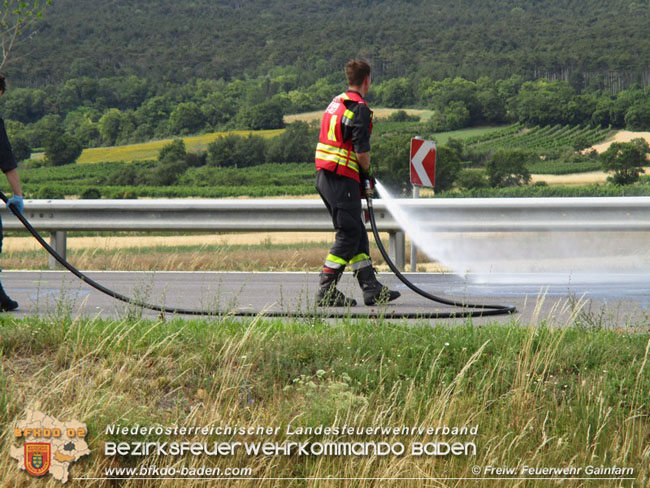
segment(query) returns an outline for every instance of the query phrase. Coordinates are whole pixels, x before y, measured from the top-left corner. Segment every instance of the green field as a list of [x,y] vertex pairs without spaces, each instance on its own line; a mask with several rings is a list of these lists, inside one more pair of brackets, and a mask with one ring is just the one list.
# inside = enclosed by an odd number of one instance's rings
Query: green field
[[[291,196],[315,195],[313,162],[297,163],[267,163],[241,167],[208,165],[183,169],[181,175],[172,183],[163,186],[149,177],[157,170],[159,150],[172,140],[162,140],[147,143],[103,148],[85,149],[78,163],[58,167],[42,166],[38,163],[25,165],[20,171],[29,198],[60,198],[83,195],[89,190],[103,198],[167,197],[172,198],[198,197],[203,198]],[[443,145],[453,138],[463,142],[468,153],[487,154],[499,149],[522,149],[530,152],[534,161],[527,166],[533,174],[568,174],[600,170],[601,166],[599,159],[576,154],[574,146],[600,142],[612,133],[609,129],[574,126],[551,126],[526,128],[518,123],[509,126],[472,128],[426,135]],[[392,134],[407,135],[424,134],[426,124],[415,122],[391,122],[383,120],[376,124],[376,139]],[[210,141],[227,134],[222,132],[184,138],[188,152],[205,150]],[[270,138],[282,134],[282,130],[232,133],[241,135],[255,134]],[[539,190],[525,188],[523,192],[537,195]],[[603,187],[600,193],[610,195],[614,190]],[[0,188],[8,188],[7,182],[0,183]],[[618,189],[623,195],[627,189]],[[645,188],[641,194],[648,194]]]
[[507,149],[522,149],[541,152],[546,150],[555,149],[573,148],[578,144],[585,148],[606,140],[612,133],[610,128],[588,127],[573,125],[536,126],[528,129],[520,124],[514,124],[496,131],[490,131],[483,134],[477,134],[467,139],[466,143],[483,151]]
[[436,133],[431,136],[434,139],[438,145],[445,145],[450,138],[459,139],[468,142],[473,138],[489,137],[494,134],[503,129],[498,126],[488,126],[484,127],[476,127],[445,132]]
[[[166,145],[170,143],[173,139],[165,139],[151,142],[121,146],[96,148],[89,148],[84,150],[78,160],[79,164],[104,162],[133,161],[140,161],[156,159],[160,150]],[[209,143],[220,137],[230,134],[236,134],[246,136],[250,134],[259,135],[265,137],[272,137],[280,134],[284,130],[279,129],[275,130],[253,131],[241,131],[219,132],[180,138],[185,142],[187,150],[191,152],[205,151]]]
[[[325,486],[302,478],[383,478],[480,477],[471,471],[472,466],[631,467],[633,483],[621,482],[615,486],[648,486],[650,479],[646,440],[650,437],[650,381],[648,355],[650,334],[607,330],[608,324],[578,311],[570,323],[532,328],[516,324],[448,327],[443,323],[410,325],[377,321],[268,320],[261,317],[245,320],[217,317],[201,320],[144,321],[131,309],[119,320],[71,319],[63,313],[45,319],[0,317],[0,428],[7,433],[0,442],[2,451],[8,454],[15,423],[24,418],[26,409],[36,409],[65,421],[76,419],[87,424],[90,454],[70,466],[71,477],[105,477],[105,467],[184,466],[252,467],[254,478],[297,478],[283,481],[282,487]],[[240,450],[235,456],[105,456],[104,442],[159,442],[373,442],[404,443],[408,453],[401,456],[249,456]],[[106,433],[107,425],[127,426],[279,426],[278,435],[127,435]],[[344,425],[359,427],[477,427],[477,434],[287,435],[287,428],[340,427]],[[458,442],[475,444],[476,455],[411,456],[410,449],[415,442]],[[7,454],[0,459],[0,477],[6,486],[28,486],[29,478]],[[118,486],[130,487],[177,486],[174,482],[123,480]],[[556,482],[534,480],[513,482],[524,487],[556,486]],[[564,480],[562,487],[604,486],[598,482]],[[331,481],[326,486],[369,486],[363,482]],[[428,481],[403,479],[398,486],[421,487]],[[259,486],[259,480],[238,481],[237,486]],[[94,481],[93,486],[115,486],[114,481]],[[496,480],[489,486],[507,486]]]

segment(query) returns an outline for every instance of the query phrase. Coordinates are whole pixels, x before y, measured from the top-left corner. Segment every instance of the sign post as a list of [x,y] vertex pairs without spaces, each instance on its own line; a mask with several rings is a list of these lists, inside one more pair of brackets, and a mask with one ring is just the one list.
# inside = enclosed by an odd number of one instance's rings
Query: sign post
[[[433,141],[427,141],[418,136],[411,139],[410,152],[410,178],[413,189],[413,198],[419,198],[419,190],[421,186],[433,188],[435,184],[436,143]],[[410,266],[411,272],[415,272],[417,263],[417,249],[412,239],[411,241],[411,251]]]

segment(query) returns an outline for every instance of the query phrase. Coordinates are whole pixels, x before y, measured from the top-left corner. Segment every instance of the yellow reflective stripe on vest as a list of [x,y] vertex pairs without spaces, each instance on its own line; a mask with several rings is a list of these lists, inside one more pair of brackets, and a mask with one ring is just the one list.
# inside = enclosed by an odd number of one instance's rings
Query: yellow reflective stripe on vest
[[321,143],[318,143],[316,153],[316,158],[319,159],[334,162],[346,166],[355,171],[359,172],[358,160],[355,152]]
[[343,158],[347,160],[348,156],[351,162],[359,163],[355,151],[349,151],[346,149],[333,146],[323,143],[319,142],[316,149],[318,153],[320,151],[325,152],[329,154],[338,156]]
[[346,109],[342,117],[341,122],[344,125],[351,125],[352,121],[354,117],[354,112],[353,112],[348,109]]
[[328,139],[335,142],[338,142],[336,136],[336,129],[338,120],[338,116],[337,115],[333,115],[330,120],[330,123],[328,133]]

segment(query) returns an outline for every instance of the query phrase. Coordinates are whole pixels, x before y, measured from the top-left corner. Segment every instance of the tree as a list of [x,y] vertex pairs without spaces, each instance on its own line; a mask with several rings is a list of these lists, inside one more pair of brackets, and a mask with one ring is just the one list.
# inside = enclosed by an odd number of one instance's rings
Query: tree
[[80,142],[72,136],[65,134],[65,135],[49,137],[45,142],[44,149],[47,162],[54,166],[59,166],[74,163],[81,154],[82,152],[82,147]]
[[182,139],[176,139],[171,142],[163,147],[159,152],[158,157],[158,161],[162,162],[167,159],[171,159],[176,160],[184,159],[187,153],[185,144]]
[[438,146],[436,153],[436,167],[434,191],[437,192],[443,192],[452,188],[461,169],[461,156],[458,151],[448,146]]
[[374,94],[381,104],[390,107],[402,108],[411,105],[415,102],[415,98],[412,83],[408,78],[393,78],[382,83],[377,86]]
[[634,183],[639,180],[639,175],[644,172],[643,166],[647,164],[647,155],[650,154],[650,147],[644,139],[634,139],[629,143],[613,143],[606,151],[601,154],[601,159],[604,171],[615,173],[608,179],[616,184],[623,185]]
[[0,71],[4,68],[17,44],[28,38],[34,31],[34,25],[37,20],[41,18],[47,6],[51,4],[51,0],[4,0],[3,4],[3,8],[0,14],[0,47],[1,51],[0,66]]
[[123,117],[122,112],[118,109],[110,109],[101,117],[98,123],[99,131],[103,141],[107,145],[114,145],[118,138],[121,132],[122,121]]
[[193,102],[180,103],[172,112],[169,120],[170,130],[175,134],[179,135],[197,133],[204,127],[205,121],[203,113],[197,104]]
[[469,190],[489,187],[489,183],[484,170],[478,169],[464,169],[459,172],[459,174],[455,184],[462,189]]
[[545,80],[538,80],[524,83],[521,88],[514,102],[515,111],[519,121],[532,125],[539,125],[562,124],[568,123],[566,109],[570,102],[574,96],[574,92],[571,86],[565,82],[553,82]]
[[283,108],[276,100],[270,100],[256,105],[246,106],[241,109],[237,117],[237,123],[242,127],[255,130],[284,128],[283,115]]
[[208,145],[207,161],[210,166],[221,166],[225,167],[230,166],[243,167],[252,166],[264,163],[265,159],[266,142],[264,138],[260,136],[250,135],[246,137],[232,134],[222,137],[220,137]]
[[35,123],[30,125],[23,133],[28,140],[28,142],[32,148],[36,148],[43,147],[48,139],[60,137],[65,133],[63,123],[59,115],[46,115]]
[[11,144],[13,153],[17,161],[22,161],[30,158],[32,152],[28,142],[26,138],[21,136],[16,136],[12,138]]
[[520,186],[528,184],[531,180],[531,176],[526,164],[530,158],[529,153],[521,150],[499,150],[493,154],[486,167],[486,170],[491,187],[499,187]]
[[7,118],[25,123],[35,122],[46,114],[46,94],[43,90],[26,88],[18,88],[7,91],[4,114]]
[[641,131],[650,129],[650,100],[641,100],[630,107],[625,115],[625,125],[628,130],[634,130]]
[[379,138],[377,142],[373,144],[371,152],[371,165],[378,180],[388,188],[393,191],[403,194],[409,187],[409,161],[410,135],[392,135]]
[[310,130],[309,126],[306,122],[298,121],[288,125],[286,131],[278,136],[267,141],[266,156],[266,162],[304,162],[311,161],[314,156],[315,142],[318,136],[314,131]]
[[470,116],[470,112],[462,101],[451,101],[444,111],[444,114],[447,130],[456,130],[468,126],[471,121]]

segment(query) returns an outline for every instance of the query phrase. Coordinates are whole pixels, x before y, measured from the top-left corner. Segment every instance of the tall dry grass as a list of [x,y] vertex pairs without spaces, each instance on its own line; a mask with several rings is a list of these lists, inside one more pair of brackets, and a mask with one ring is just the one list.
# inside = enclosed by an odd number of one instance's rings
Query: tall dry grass
[[[539,328],[495,324],[478,328],[470,323],[457,328],[406,325],[372,321],[325,323],[319,320],[285,321],[259,318],[243,321],[220,318],[202,321],[72,320],[63,315],[47,319],[3,320],[0,326],[1,390],[0,396],[1,450],[8,453],[13,427],[27,409],[41,410],[62,420],[77,419],[88,424],[91,455],[71,466],[72,477],[102,477],[105,468],[138,465],[252,467],[254,479],[238,481],[236,486],[377,486],[381,483],[358,478],[418,478],[391,483],[400,486],[484,486],[474,481],[423,479],[475,477],[471,466],[617,466],[634,468],[635,487],[649,484],[650,378],[648,371],[649,335],[557,324]],[[478,436],[313,436],[312,441],[447,441],[476,442],[478,455],[435,457],[389,456],[383,457],[247,456],[241,451],[233,457],[105,457],[101,451],[106,441],[287,441],[286,426],[343,426],[479,426]],[[181,437],[136,437],[105,434],[107,424],[196,426],[227,425],[282,427],[279,436]],[[235,482],[127,480],[71,482],[71,486],[229,486]],[[1,486],[30,486],[31,481],[7,455],[0,458]],[[487,481],[486,486],[557,486],[559,482],[539,480]],[[632,486],[631,482],[594,482],[567,479],[561,486]],[[57,486],[55,481],[45,481],[42,486]]]
[[[285,245],[264,244],[254,245],[206,245],[134,247],[118,248],[114,249],[105,247],[79,248],[70,249],[67,254],[68,261],[76,267],[83,270],[144,271],[312,271],[320,269],[331,246],[330,242],[314,242],[305,244]],[[2,269],[11,270],[47,269],[49,265],[49,255],[43,250],[24,250],[13,248],[2,253]],[[424,255],[418,254],[419,270],[436,271],[443,268],[431,262]],[[374,262],[382,269],[384,261],[378,250],[374,246],[370,251]],[[410,251],[407,251],[406,258],[410,260]]]

